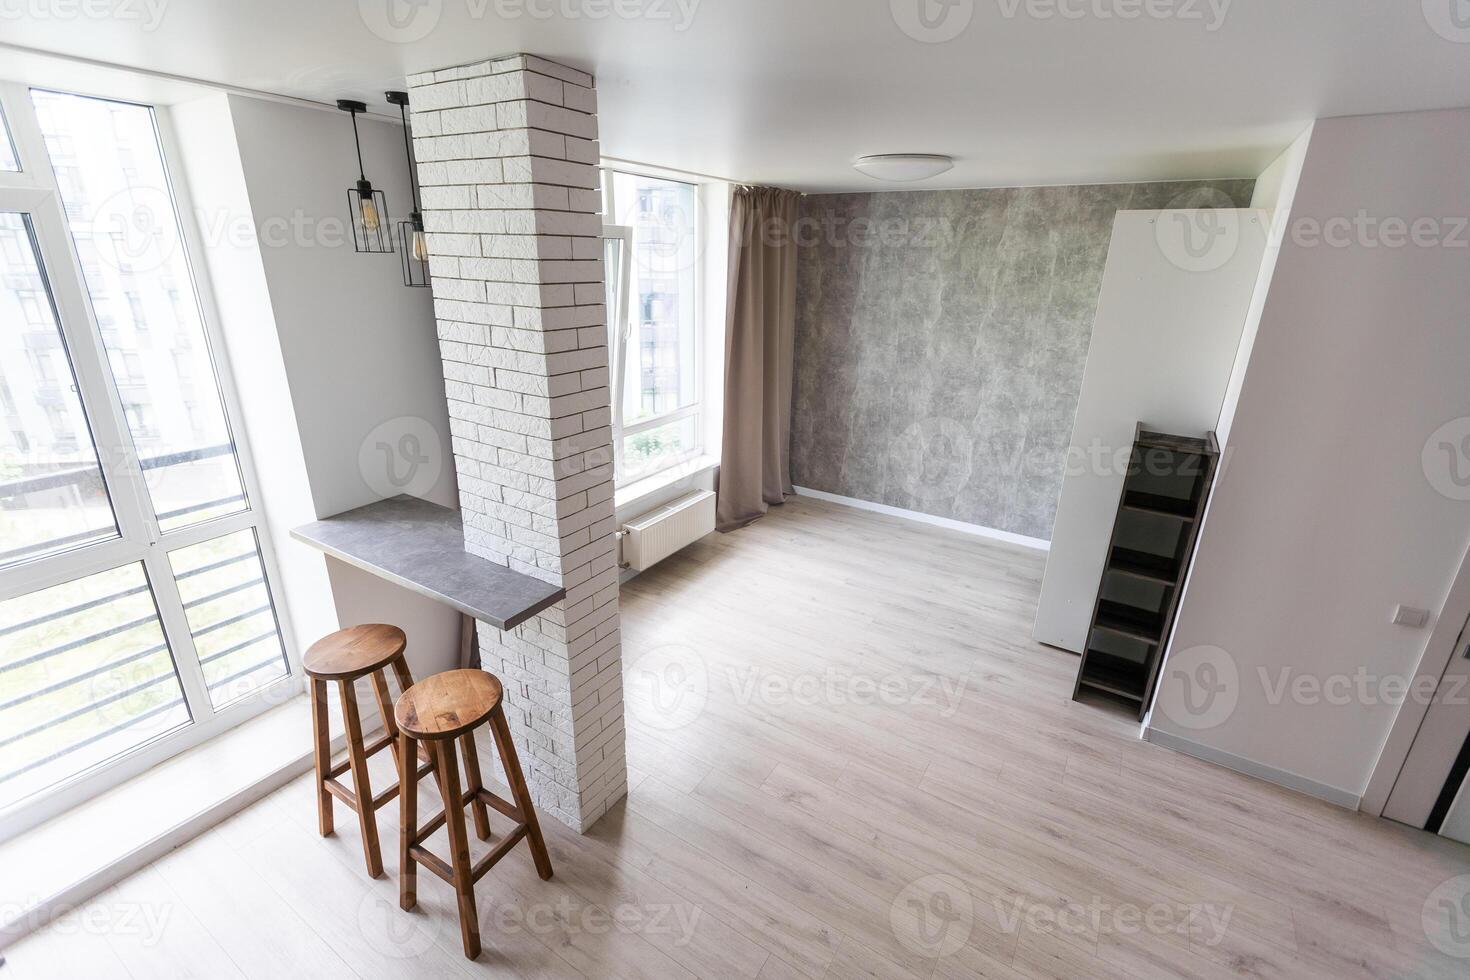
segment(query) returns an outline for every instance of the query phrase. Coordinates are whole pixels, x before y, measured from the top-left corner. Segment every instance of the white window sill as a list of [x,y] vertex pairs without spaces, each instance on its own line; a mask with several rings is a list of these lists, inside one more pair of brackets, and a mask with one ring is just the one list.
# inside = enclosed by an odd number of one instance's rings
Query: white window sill
[[620,522],[660,502],[657,498],[671,488],[683,481],[691,481],[715,470],[719,464],[718,457],[702,455],[627,485],[616,487],[614,499]]

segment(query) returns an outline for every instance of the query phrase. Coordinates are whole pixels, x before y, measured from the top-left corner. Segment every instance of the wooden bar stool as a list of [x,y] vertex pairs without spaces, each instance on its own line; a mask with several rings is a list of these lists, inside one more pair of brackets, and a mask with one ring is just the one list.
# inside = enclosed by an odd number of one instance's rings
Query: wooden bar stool
[[[313,643],[303,657],[303,667],[310,680],[314,742],[316,792],[321,836],[330,836],[334,831],[333,795],[358,814],[368,871],[374,879],[384,873],[375,812],[399,794],[405,772],[385,669],[392,669],[402,691],[410,689],[414,682],[403,654],[407,642],[404,632],[394,625],[367,624],[339,630]],[[385,728],[383,734],[365,746],[354,681],[369,675]],[[347,757],[342,762],[332,765],[326,686],[330,680],[338,683],[346,733]],[[367,760],[387,746],[392,752],[401,778],[375,797],[371,791]],[[425,752],[423,766],[411,766],[412,784],[434,769]],[[336,778],[351,769],[354,789],[349,789]]]
[[[431,745],[445,809],[419,828],[417,817],[417,780],[404,775],[401,780],[400,905],[406,912],[416,906],[417,865],[421,864],[456,889],[463,945],[465,956],[473,961],[482,950],[473,886],[524,837],[528,842],[540,879],[552,878],[552,867],[502,708],[502,687],[498,679],[483,670],[461,669],[434,675],[406,690],[397,702],[395,714],[400,731],[400,755],[411,755],[421,742]],[[483,788],[473,731],[488,721],[515,803],[505,800]],[[471,865],[464,808],[472,806],[478,838],[491,839],[487,805],[510,818],[516,825],[479,861]],[[451,853],[449,863],[429,851],[422,843],[447,822]],[[464,753],[468,787],[460,790],[455,747],[457,738]]]

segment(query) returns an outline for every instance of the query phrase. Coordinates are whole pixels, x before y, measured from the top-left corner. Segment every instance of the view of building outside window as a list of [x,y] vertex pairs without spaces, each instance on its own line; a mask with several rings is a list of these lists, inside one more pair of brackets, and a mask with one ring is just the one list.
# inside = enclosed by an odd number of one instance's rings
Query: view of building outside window
[[22,214],[0,212],[0,421],[0,567],[117,536],[117,528],[101,474],[97,453],[33,242],[30,225]]
[[32,94],[37,114],[130,434],[138,452],[161,529],[169,530],[245,509],[244,494],[179,231],[151,111],[143,106],[41,91]]
[[[696,234],[696,187],[689,183],[613,171],[610,215],[612,223],[632,227],[630,323],[623,375],[614,382],[614,396],[621,399],[623,433],[619,442],[623,479],[637,479],[698,451],[700,430],[697,410],[700,396]],[[680,411],[686,414],[662,424],[649,424]]]

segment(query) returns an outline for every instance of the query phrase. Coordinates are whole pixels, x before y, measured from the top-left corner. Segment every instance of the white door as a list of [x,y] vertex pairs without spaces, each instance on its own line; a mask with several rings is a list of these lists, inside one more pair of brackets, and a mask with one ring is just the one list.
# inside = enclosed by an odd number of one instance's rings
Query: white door
[[1465,789],[1464,771],[1470,762],[1470,656],[1469,623],[1457,639],[1456,651],[1447,665],[1384,808],[1383,816],[1413,826],[1432,830],[1470,844],[1470,792]]
[[1470,778],[1465,778],[1460,781],[1459,788],[1451,803],[1438,832],[1442,835],[1463,843],[1470,844]]

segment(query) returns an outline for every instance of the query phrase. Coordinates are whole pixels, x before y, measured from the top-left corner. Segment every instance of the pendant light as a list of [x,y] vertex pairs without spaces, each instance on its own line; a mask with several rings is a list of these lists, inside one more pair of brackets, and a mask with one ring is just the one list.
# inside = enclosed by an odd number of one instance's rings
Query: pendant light
[[406,112],[408,104],[408,93],[400,91],[387,91],[384,96],[388,102],[399,107],[403,125],[405,150],[408,166],[413,209],[408,220],[399,224],[399,237],[403,244],[402,255],[403,279],[406,287],[426,287],[430,285],[429,278],[428,252],[420,204],[411,144],[411,134]]
[[351,114],[355,146],[359,167],[359,178],[354,187],[347,189],[355,249],[359,252],[376,253],[392,253],[394,249],[384,192],[374,189],[364,172],[356,117],[358,113],[367,111],[365,103],[353,100],[338,99],[336,107]]

